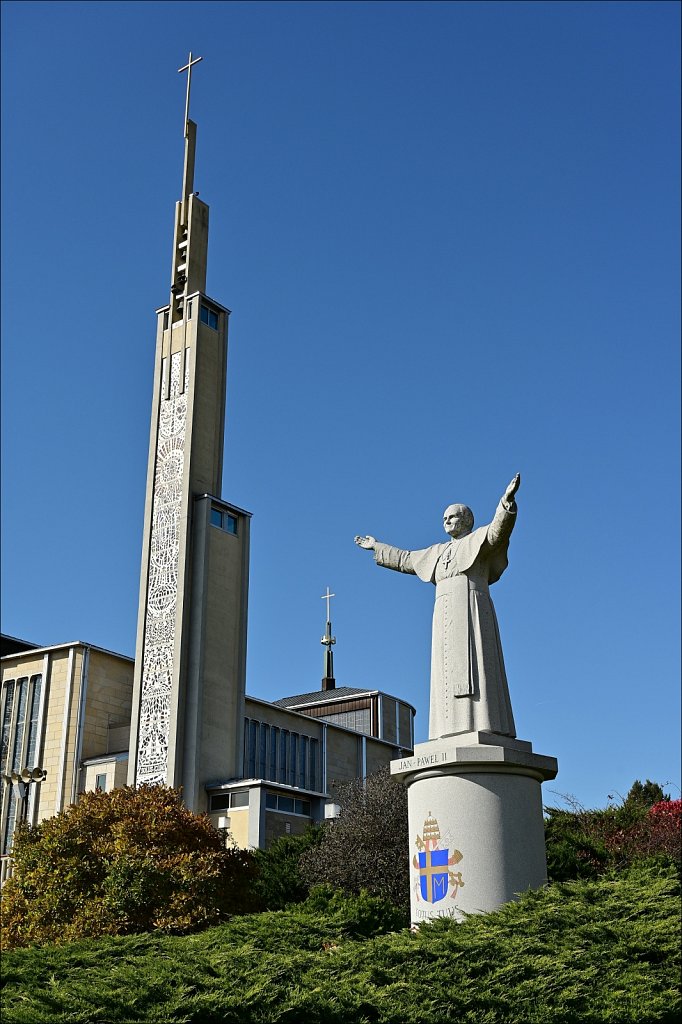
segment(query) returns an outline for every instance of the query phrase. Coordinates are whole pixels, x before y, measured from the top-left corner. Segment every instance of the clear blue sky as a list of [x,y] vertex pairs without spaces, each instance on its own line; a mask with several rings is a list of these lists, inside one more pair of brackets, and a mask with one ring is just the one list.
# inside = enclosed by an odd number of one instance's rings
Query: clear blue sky
[[360,531],[409,549],[441,540],[441,512],[450,501],[466,501],[484,524],[515,471],[523,474],[508,571],[494,590],[519,736],[561,763],[552,788],[595,807],[647,777],[679,787],[679,369],[680,9],[677,3],[351,3],[3,3],[3,630],[45,644],[81,640],[133,654],[157,307],[168,302],[174,206],[181,184],[184,77],[176,74],[190,49],[205,58],[194,73],[192,115],[199,125],[196,187],[211,208],[208,293],[232,309],[223,497],[253,512],[247,691],[266,700],[317,688],[322,673],[323,591],[331,585],[338,685],[381,687],[415,704],[418,740],[426,739],[432,587],[380,569],[352,541]]

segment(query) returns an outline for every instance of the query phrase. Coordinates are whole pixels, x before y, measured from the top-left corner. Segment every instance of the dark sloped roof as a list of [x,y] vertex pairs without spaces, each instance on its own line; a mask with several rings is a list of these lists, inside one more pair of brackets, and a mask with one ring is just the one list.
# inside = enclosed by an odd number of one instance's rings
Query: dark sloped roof
[[354,697],[374,692],[365,688],[343,687],[337,687],[330,690],[318,690],[307,693],[283,698],[274,702],[275,706],[292,708],[296,706],[312,704],[324,704],[341,697]]
[[19,639],[6,634],[0,634],[0,656],[13,655],[27,651],[40,648],[37,644]]

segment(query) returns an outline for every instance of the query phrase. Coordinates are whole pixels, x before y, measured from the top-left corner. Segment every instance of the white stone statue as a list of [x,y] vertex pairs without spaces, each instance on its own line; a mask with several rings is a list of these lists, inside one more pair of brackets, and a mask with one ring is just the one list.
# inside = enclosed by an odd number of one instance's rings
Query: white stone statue
[[474,515],[466,505],[454,504],[445,509],[443,520],[445,531],[453,539],[422,550],[406,551],[379,542],[372,536],[355,537],[356,545],[373,551],[377,565],[418,576],[422,580],[436,585],[436,595],[433,618],[429,738],[433,739],[452,734],[476,731],[488,731],[512,737],[516,736],[496,615],[489,593],[489,585],[497,581],[508,565],[507,550],[517,511],[515,496],[521,482],[518,473],[507,488],[489,525],[473,530]]

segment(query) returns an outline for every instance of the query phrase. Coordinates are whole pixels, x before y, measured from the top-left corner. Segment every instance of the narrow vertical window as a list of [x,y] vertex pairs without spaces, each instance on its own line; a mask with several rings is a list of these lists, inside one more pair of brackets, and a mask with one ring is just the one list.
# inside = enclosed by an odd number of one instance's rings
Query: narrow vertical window
[[9,749],[11,722],[14,703],[15,687],[15,680],[9,680],[5,687],[5,695],[0,743],[0,774],[5,774],[7,769],[7,762]]
[[295,733],[291,733],[291,750],[288,771],[287,783],[292,786],[296,785],[297,766],[298,754],[298,744],[299,736]]
[[31,702],[31,706],[29,718],[26,760],[26,767],[31,768],[37,767],[38,729],[39,722],[38,722],[42,684],[42,675],[37,675],[32,677],[31,681],[32,685]]
[[20,771],[23,766],[21,764],[21,756],[23,743],[26,712],[28,681],[28,677],[24,677],[18,681],[17,719],[15,728],[12,759],[11,766],[11,771]]
[[106,792],[107,788],[107,776],[105,772],[101,774],[97,774],[96,779],[96,789],[102,792]]
[[257,729],[258,723],[252,719],[249,724],[249,745],[248,768],[247,776],[254,779],[256,775],[256,757],[257,735]]
[[306,779],[308,755],[308,737],[302,736],[300,740],[299,766],[298,779],[298,786],[302,788],[306,788]]
[[281,783],[286,783],[287,757],[289,742],[289,734],[287,730],[282,730],[280,741],[279,774],[278,781]]
[[265,778],[267,771],[267,738],[269,727],[264,723],[260,723],[259,740],[258,777]]
[[249,720],[245,718],[244,723],[243,759],[242,774],[244,778],[248,778],[248,751],[249,729]]
[[319,747],[319,741],[314,738],[310,740],[309,778],[309,788],[312,790],[318,790],[318,769]]
[[271,727],[270,750],[270,767],[268,777],[271,781],[277,781],[279,734],[280,731],[278,727]]

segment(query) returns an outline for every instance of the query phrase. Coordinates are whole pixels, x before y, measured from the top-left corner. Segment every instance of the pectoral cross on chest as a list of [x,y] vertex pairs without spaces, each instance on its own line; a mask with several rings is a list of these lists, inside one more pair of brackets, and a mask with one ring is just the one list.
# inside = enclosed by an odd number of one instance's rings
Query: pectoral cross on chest
[[451,541],[441,556],[441,562],[443,570],[447,571],[452,567],[456,567],[456,545],[454,541]]

